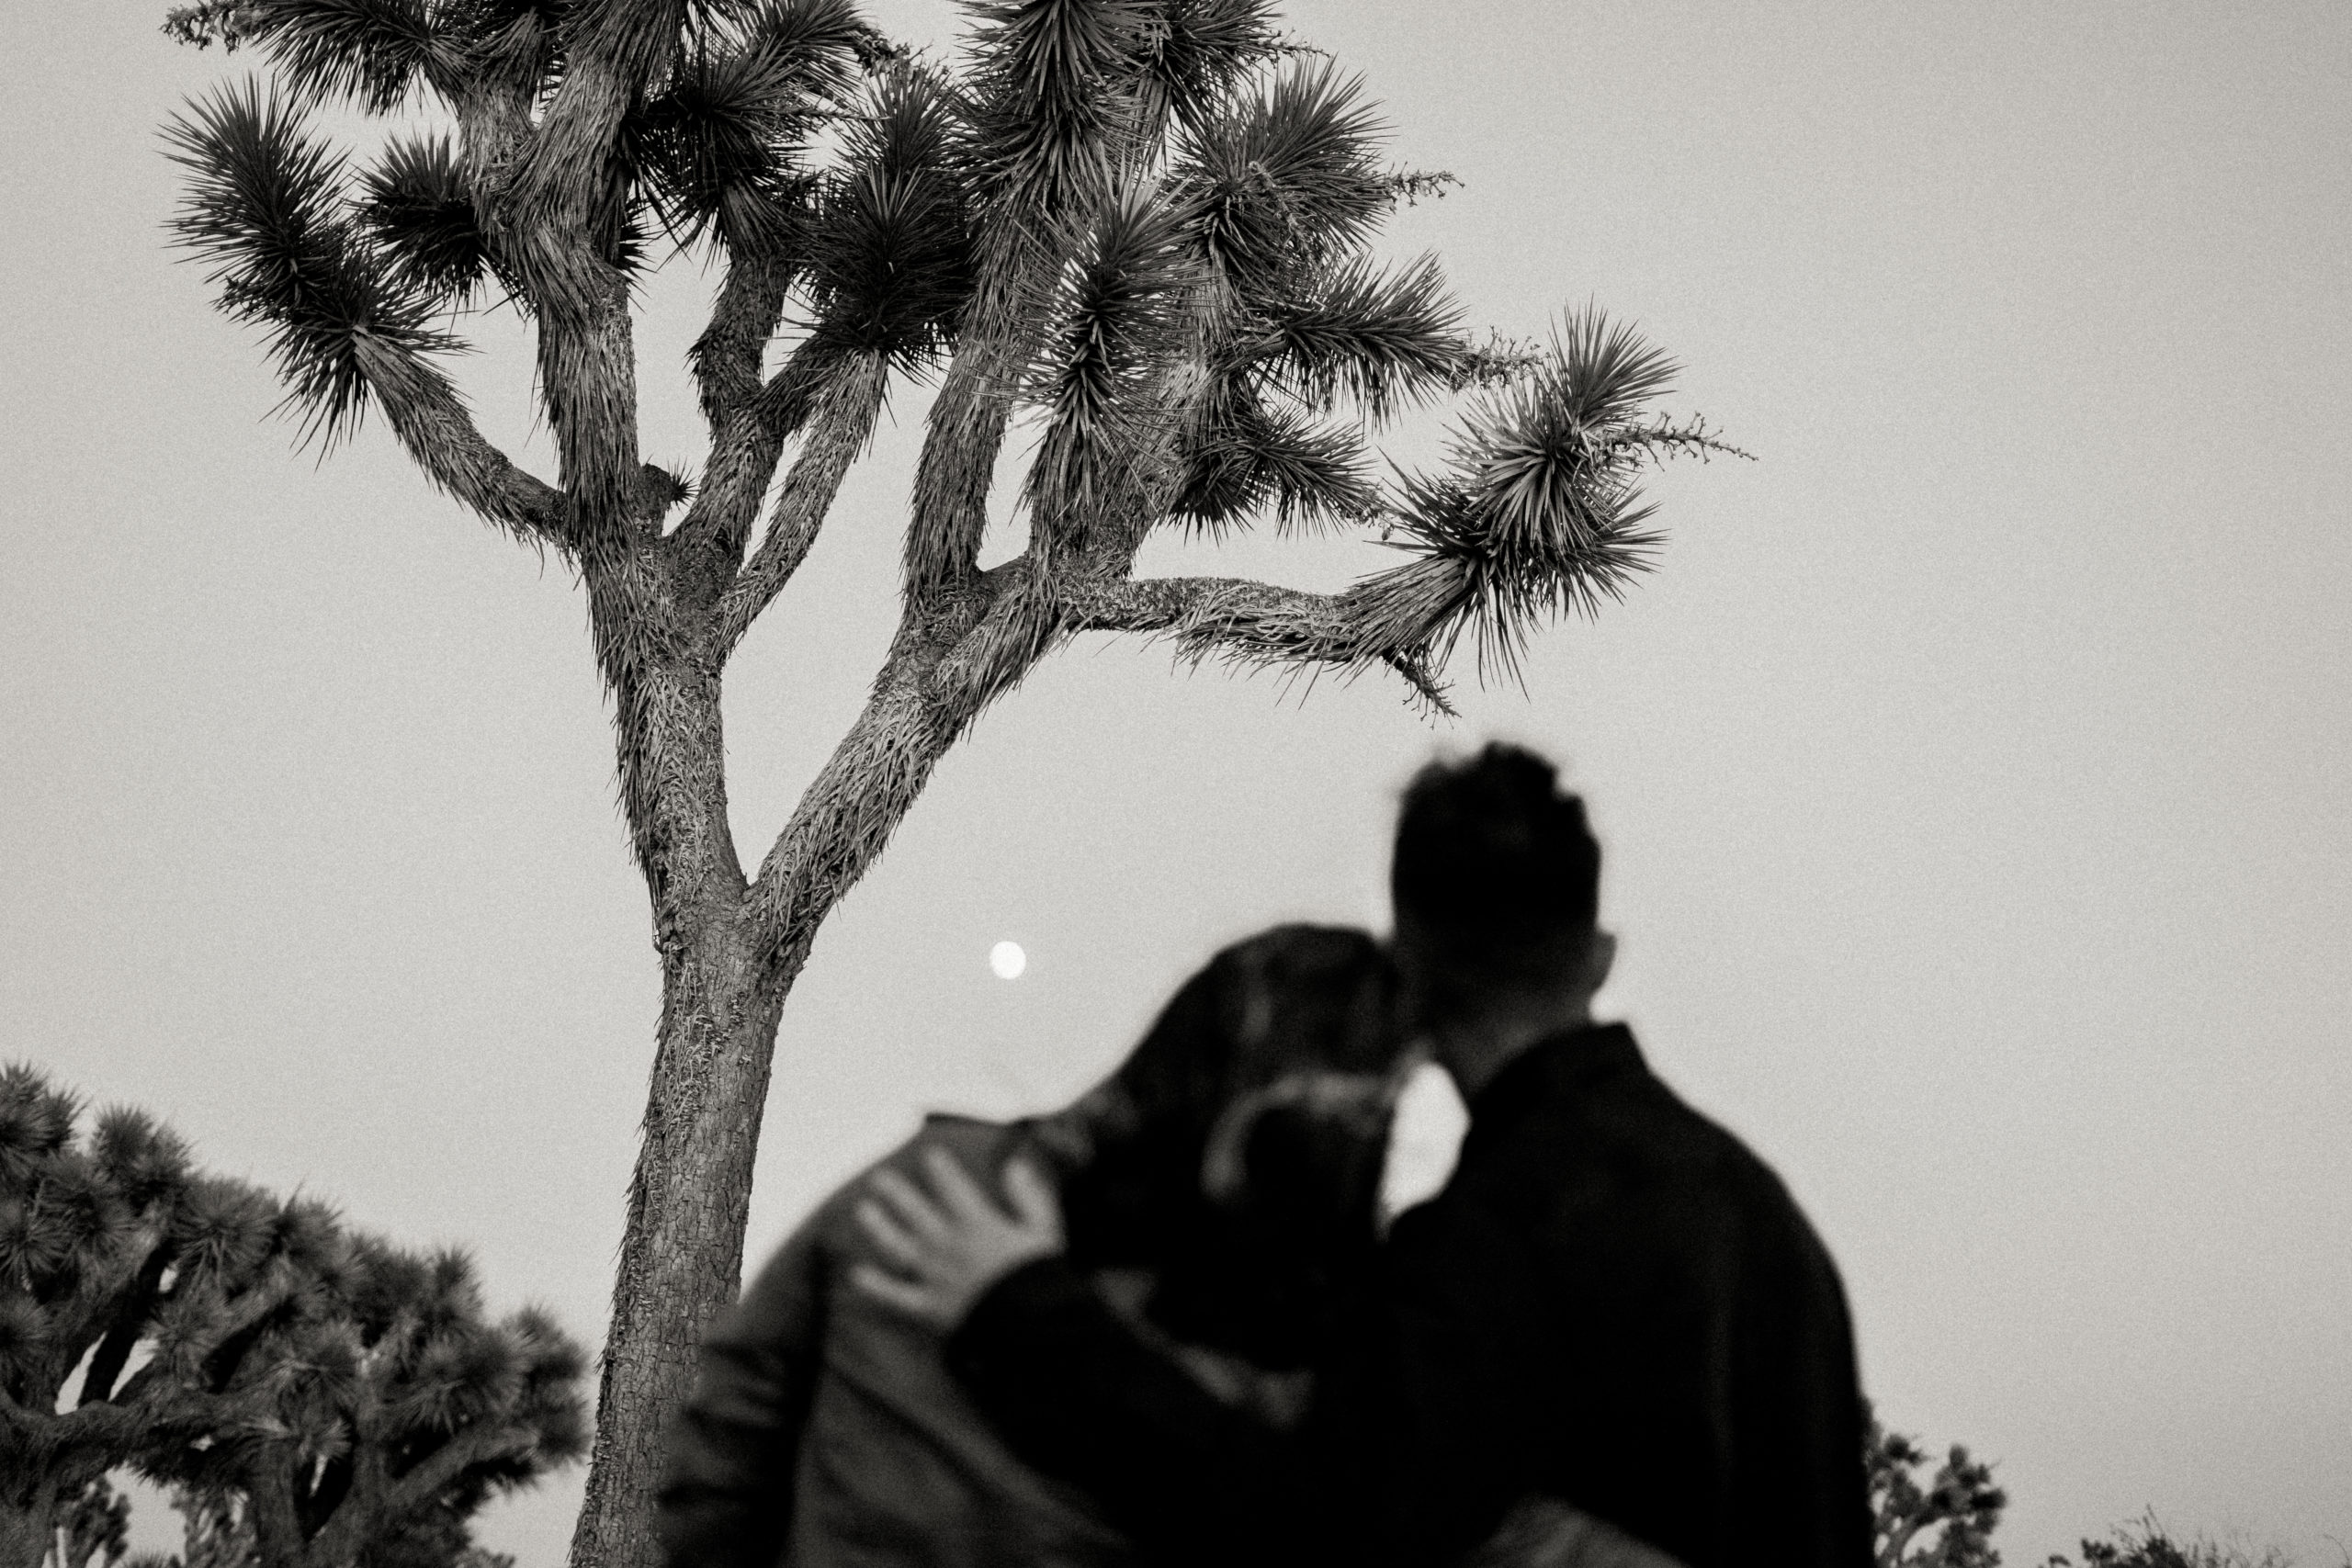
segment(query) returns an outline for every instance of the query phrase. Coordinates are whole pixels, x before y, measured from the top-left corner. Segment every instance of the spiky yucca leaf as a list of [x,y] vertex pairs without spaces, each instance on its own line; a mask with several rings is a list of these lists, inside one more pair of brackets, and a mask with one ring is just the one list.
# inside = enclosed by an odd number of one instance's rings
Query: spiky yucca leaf
[[575,1384],[587,1370],[587,1361],[580,1345],[569,1337],[548,1310],[537,1306],[520,1309],[506,1319],[503,1328],[513,1337],[521,1355],[526,1377],[535,1384],[550,1388],[560,1387],[576,1393]]
[[1637,477],[1643,463],[1666,452],[1728,450],[1695,427],[1684,431],[1644,420],[1651,400],[1671,384],[1674,364],[1632,330],[1592,310],[1569,315],[1545,367],[1481,399],[1450,445],[1450,472],[1405,478],[1390,541],[1419,558],[1368,580],[1350,592],[1357,616],[1375,642],[1431,650],[1442,660],[1465,629],[1476,637],[1480,666],[1514,673],[1527,636],[1552,615],[1594,611],[1601,599],[1619,597],[1660,541],[1642,527],[1651,510],[1639,502]]
[[28,1180],[40,1163],[71,1139],[78,1107],[72,1096],[51,1089],[43,1076],[31,1064],[19,1062],[0,1069],[0,1183],[11,1186]]
[[1166,417],[1154,394],[1168,356],[1182,343],[1187,325],[1182,299],[1200,278],[1181,215],[1148,186],[1130,185],[1109,193],[1062,271],[1048,320],[1053,322],[1029,377],[1029,397],[1046,410],[1048,423],[1028,480],[1030,506],[1048,519],[1080,518],[1106,498],[1112,479],[1143,457],[1140,423]]
[[[214,1346],[224,1314],[218,1292],[198,1288],[201,1282],[183,1272],[176,1285],[155,1303],[148,1331],[148,1340],[153,1352],[145,1376],[152,1382],[187,1382],[196,1376],[203,1359]],[[159,1374],[168,1374],[168,1380],[159,1380]]]
[[797,167],[806,139],[840,104],[854,82],[858,51],[866,30],[848,0],[791,0],[751,8],[735,28],[706,33],[689,47],[667,89],[629,117],[624,152],[637,164],[650,205],[681,244],[714,232],[738,255],[775,255],[791,249],[811,182]]
[[36,1190],[38,1205],[68,1237],[70,1266],[96,1260],[127,1232],[132,1218],[119,1193],[85,1153],[65,1149],[48,1162]]
[[1031,212],[1056,212],[1091,198],[1118,166],[1124,138],[1135,130],[1132,85],[1136,53],[1151,9],[1140,0],[963,0],[963,9],[976,20],[968,42],[974,85],[967,115],[971,159],[989,199]]
[[805,282],[815,313],[815,334],[843,348],[884,355],[902,372],[924,368],[945,348],[971,288],[972,260],[968,217],[954,166],[953,108],[936,78],[904,62],[881,73],[863,111],[849,119],[844,142],[845,168],[825,186],[808,238]]
[[802,93],[813,101],[839,104],[855,90],[861,66],[879,65],[879,36],[865,20],[853,0],[730,0],[734,33],[747,52],[763,54],[797,73]]
[[363,1398],[362,1385],[370,1372],[369,1359],[357,1325],[343,1315],[325,1315],[304,1325],[298,1354],[304,1371],[306,1398],[348,1411]]
[[274,1201],[258,1190],[227,1179],[203,1178],[191,1184],[171,1227],[183,1288],[174,1293],[185,1297],[192,1288],[233,1286],[260,1266],[269,1255],[277,1212]]
[[1644,434],[1635,423],[1652,399],[1668,388],[1678,367],[1626,324],[1611,322],[1597,310],[1570,314],[1555,347],[1553,363],[1538,374],[1498,389],[1480,400],[1453,446],[1453,468],[1482,525],[1499,542],[1524,547],[1592,540],[1623,523],[1630,474],[1645,454]]
[[344,1307],[360,1329],[365,1343],[372,1346],[424,1299],[432,1289],[430,1269],[423,1258],[367,1235],[353,1242],[353,1266],[342,1293]]
[[142,1211],[161,1204],[177,1194],[187,1178],[191,1156],[185,1141],[141,1112],[127,1107],[112,1107],[101,1114],[91,1135],[90,1147],[94,1162],[128,1203]]
[[426,1255],[425,1290],[414,1304],[415,1319],[425,1335],[469,1330],[482,1318],[483,1303],[479,1280],[472,1259],[463,1248],[443,1246]]
[[389,1421],[419,1431],[448,1436],[475,1422],[494,1417],[524,1391],[524,1371],[517,1345],[490,1325],[469,1322],[448,1326],[421,1342],[419,1352],[385,1413]]
[[436,29],[433,6],[425,0],[256,0],[251,9],[250,35],[264,44],[289,89],[314,104],[346,97],[370,112],[384,113],[395,108],[421,79],[446,78],[460,59],[453,41]]
[[71,1258],[76,1237],[63,1215],[42,1201],[41,1189],[37,1187],[28,1193],[0,1198],[0,1289],[14,1289],[41,1295]]
[[225,313],[266,327],[269,352],[289,390],[288,401],[304,416],[304,434],[332,444],[352,429],[365,408],[368,385],[355,339],[364,335],[414,353],[455,349],[456,341],[430,327],[431,302],[398,286],[379,256],[361,242],[345,215],[342,186],[345,160],[306,131],[299,110],[285,100],[265,99],[256,82],[223,89],[173,121],[165,131],[173,157],[192,174],[173,225],[180,243],[208,263]]
[[1282,53],[1282,40],[1272,23],[1275,7],[1266,0],[1160,0],[1149,9],[1140,29],[1137,69],[1146,118],[1196,130],[1207,125],[1249,73]]
[[[8,1283],[5,1272],[0,1272],[0,1385],[33,1371],[49,1354],[51,1327],[47,1314],[29,1293]],[[5,1223],[5,1205],[0,1205],[0,1223]]]
[[1198,243],[1234,289],[1246,300],[1262,301],[1292,288],[1302,274],[1362,246],[1394,203],[1390,186],[1377,156],[1383,130],[1374,109],[1363,100],[1361,79],[1342,77],[1328,60],[1293,67],[1205,126],[1188,130],[1179,141],[1170,188],[1187,208]]
[[590,1363],[583,1348],[543,1309],[529,1306],[510,1315],[500,1327],[514,1349],[522,1376],[522,1385],[514,1404],[515,1418],[529,1425],[537,1437],[531,1459],[540,1465],[560,1464],[585,1453],[590,1434],[589,1411],[581,1389]]
[[334,1208],[318,1200],[298,1196],[279,1205],[269,1222],[266,1246],[269,1256],[280,1259],[305,1277],[329,1287],[339,1285],[350,1263],[350,1243]]
[[1427,256],[1386,273],[1362,257],[1318,276],[1309,291],[1272,306],[1244,348],[1261,374],[1312,408],[1326,411],[1343,394],[1374,421],[1385,419],[1400,405],[1455,384],[1463,355],[1459,313],[1434,257]]
[[1355,430],[1317,425],[1292,411],[1268,411],[1245,388],[1232,391],[1204,411],[1185,446],[1183,483],[1170,512],[1171,522],[1214,537],[1249,522],[1271,505],[1280,528],[1361,523],[1379,514],[1382,499],[1371,475],[1363,439]]
[[445,134],[396,137],[377,164],[361,175],[356,209],[360,221],[383,252],[390,278],[399,288],[437,303],[469,304],[492,263],[462,175],[455,146]]

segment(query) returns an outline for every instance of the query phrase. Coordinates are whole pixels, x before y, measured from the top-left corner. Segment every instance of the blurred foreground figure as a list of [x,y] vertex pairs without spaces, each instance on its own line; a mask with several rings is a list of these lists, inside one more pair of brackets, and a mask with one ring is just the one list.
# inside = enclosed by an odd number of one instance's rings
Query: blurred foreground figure
[[869,1181],[996,1180],[1017,1154],[1050,1176],[1068,1223],[1067,1267],[1186,1384],[1238,1418],[1277,1429],[1304,1407],[1304,1363],[1330,1335],[1336,1294],[1358,1292],[1374,1249],[1377,1188],[1399,1044],[1392,971],[1373,940],[1360,931],[1290,925],[1227,949],[1180,990],[1139,1047],[1106,1083],[1061,1113],[1009,1125],[944,1115],[820,1208],[757,1277],[708,1342],[694,1394],[673,1426],[658,1529],[673,1568],[1085,1568],[1139,1561],[1084,1494],[1024,1466],[974,1409],[943,1367],[939,1332],[847,1286],[876,1250],[856,1218]]
[[1453,1176],[1436,1199],[1397,1218],[1368,1291],[1326,1348],[1308,1420],[1294,1433],[1272,1429],[1199,1395],[1107,1313],[1057,1250],[1049,1193],[1017,1190],[1011,1213],[955,1183],[892,1201],[890,1223],[875,1230],[897,1272],[874,1291],[934,1325],[954,1325],[947,1361],[1019,1453],[1096,1496],[1112,1517],[1164,1559],[1192,1562],[1548,1568],[1677,1560],[1691,1568],[1866,1568],[1871,1560],[1859,1394],[1847,1308],[1833,1263],[1778,1179],[1732,1135],[1685,1105],[1647,1069],[1628,1029],[1591,1021],[1615,944],[1596,924],[1600,852],[1578,799],[1558,793],[1552,766],[1524,750],[1492,746],[1468,762],[1427,769],[1407,792],[1395,854],[1396,955],[1408,1005],[1469,1106],[1471,1122]]

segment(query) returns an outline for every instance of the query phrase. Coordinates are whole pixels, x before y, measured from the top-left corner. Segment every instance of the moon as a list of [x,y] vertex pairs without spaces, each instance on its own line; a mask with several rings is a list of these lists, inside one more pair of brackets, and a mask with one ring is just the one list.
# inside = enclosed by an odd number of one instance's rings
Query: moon
[[1018,943],[1011,941],[1000,941],[991,948],[989,958],[989,966],[996,976],[1008,981],[1017,978],[1024,972],[1027,961],[1025,952]]

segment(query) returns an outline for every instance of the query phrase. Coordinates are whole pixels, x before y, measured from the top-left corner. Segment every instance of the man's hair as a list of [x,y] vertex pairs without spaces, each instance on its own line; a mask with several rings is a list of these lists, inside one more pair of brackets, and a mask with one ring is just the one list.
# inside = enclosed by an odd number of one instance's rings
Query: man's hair
[[1403,798],[1392,868],[1392,896],[1400,922],[1408,921],[1449,967],[1490,974],[1498,980],[1523,976],[1589,939],[1597,922],[1600,847],[1588,827],[1582,800],[1558,789],[1555,766],[1528,750],[1492,742],[1469,760],[1432,762],[1414,778]]

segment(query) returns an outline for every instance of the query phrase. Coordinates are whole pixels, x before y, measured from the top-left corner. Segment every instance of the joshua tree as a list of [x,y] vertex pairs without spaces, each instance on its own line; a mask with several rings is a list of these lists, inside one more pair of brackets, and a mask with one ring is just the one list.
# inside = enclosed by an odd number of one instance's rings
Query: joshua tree
[[[1090,630],[1167,637],[1190,660],[1396,672],[1416,701],[1443,706],[1440,671],[1466,630],[1486,664],[1509,664],[1531,627],[1620,591],[1650,546],[1633,480],[1645,460],[1713,446],[1705,430],[1650,414],[1672,367],[1598,314],[1569,319],[1545,353],[1466,338],[1432,261],[1382,267],[1367,248],[1392,204],[1443,183],[1384,164],[1377,120],[1353,81],[1274,31],[1268,0],[964,0],[972,27],[952,61],[916,57],[881,39],[843,0],[212,0],[172,13],[176,36],[260,50],[275,82],[218,90],[171,129],[189,176],[178,233],[211,268],[223,310],[259,326],[309,432],[331,444],[374,407],[433,483],[577,574],[615,722],[620,798],[650,896],[664,999],[603,1368],[594,1460],[572,1561],[583,1568],[644,1568],[660,1415],[683,1386],[703,1326],[737,1288],[752,1161],[780,1014],[820,922],[876,858],[947,748],[1051,649]],[[729,822],[719,694],[728,659],[802,563],[895,381],[937,375],[905,514],[900,623],[863,709],[753,871],[745,872]],[[710,441],[697,474],[665,472],[639,457],[630,281],[673,247],[709,259],[717,280],[707,326],[687,356]],[[1396,564],[1330,596],[1229,578],[1136,579],[1137,548],[1156,529],[1216,534],[1267,518],[1279,526],[1373,526],[1401,551]],[[481,436],[441,364],[459,312],[495,297],[530,321],[554,482],[524,472]],[[1367,431],[1406,403],[1475,392],[1442,471],[1379,480]],[[308,131],[304,112],[328,102],[427,117],[362,168]],[[1028,458],[1015,498],[1026,548],[987,570],[978,561],[1000,453],[1016,432]]]
[[212,1441],[170,1463],[173,1475],[206,1495],[237,1495],[260,1562],[266,1568],[443,1568],[465,1551],[464,1521],[491,1494],[527,1483],[585,1450],[588,1421],[580,1391],[586,1357],[540,1314],[526,1310],[497,1324],[487,1319],[467,1259],[452,1251],[422,1258],[362,1236],[352,1241],[324,1289],[320,1308],[273,1325],[228,1377],[216,1376],[219,1399],[248,1412]]
[[1990,1540],[2008,1502],[2005,1493],[1993,1483],[1990,1464],[1972,1459],[1964,1446],[1954,1445],[1931,1475],[1922,1475],[1932,1458],[1915,1438],[1885,1430],[1872,1415],[1867,1429],[1865,1456],[1873,1520],[1877,1568],[1998,1568],[2000,1557]]
[[107,1111],[85,1141],[76,1136],[77,1106],[28,1066],[0,1070],[0,1568],[33,1568],[51,1551],[67,1558],[108,1549],[107,1472],[128,1467],[221,1503],[222,1517],[247,1523],[266,1568],[339,1568],[388,1557],[400,1542],[460,1522],[491,1491],[527,1481],[585,1447],[584,1355],[535,1312],[487,1323],[464,1259],[451,1253],[425,1260],[344,1231],[323,1206],[192,1173],[184,1145],[133,1111]]
[[[251,1189],[191,1174],[183,1145],[134,1111],[115,1110],[100,1117],[87,1140],[76,1137],[76,1103],[21,1065],[0,1070],[0,1565],[26,1568],[40,1562],[58,1525],[79,1511],[106,1473],[143,1458],[160,1432],[193,1440],[204,1428],[189,1425],[191,1389],[152,1360],[133,1370],[133,1358],[170,1335],[189,1364],[234,1352],[238,1338],[300,1292],[331,1241],[332,1223],[315,1205],[279,1205]],[[74,1370],[85,1366],[78,1389],[67,1388]]]

